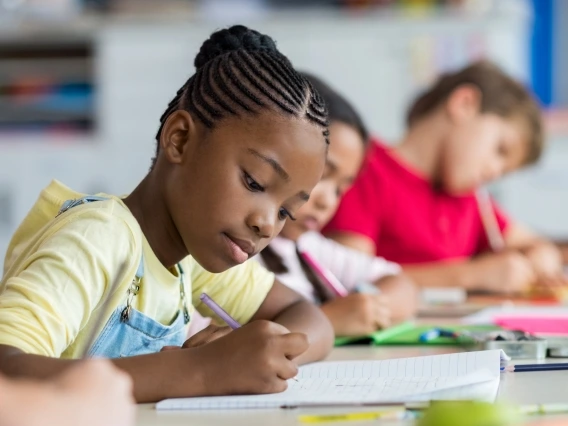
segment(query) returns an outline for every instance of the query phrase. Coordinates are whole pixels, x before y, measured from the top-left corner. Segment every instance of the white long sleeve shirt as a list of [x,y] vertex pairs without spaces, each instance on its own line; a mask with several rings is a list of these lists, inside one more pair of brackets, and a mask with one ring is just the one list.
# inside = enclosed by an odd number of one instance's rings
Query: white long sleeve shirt
[[[277,275],[278,280],[311,301],[317,301],[317,294],[312,284],[304,272],[295,248],[308,253],[319,263],[333,273],[351,293],[360,282],[373,282],[386,276],[399,274],[401,270],[399,265],[388,261],[382,258],[369,255],[347,247],[325,237],[317,232],[309,232],[302,235],[296,245],[293,241],[278,236],[270,243],[270,247],[280,256],[288,272]],[[262,257],[257,255],[257,260],[264,265]]]

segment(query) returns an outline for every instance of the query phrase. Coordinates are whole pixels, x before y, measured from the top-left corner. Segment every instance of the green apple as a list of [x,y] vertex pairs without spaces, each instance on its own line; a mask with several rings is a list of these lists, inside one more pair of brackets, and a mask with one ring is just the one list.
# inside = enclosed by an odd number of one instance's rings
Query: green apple
[[433,401],[418,424],[420,426],[507,426],[519,424],[521,419],[517,411],[514,407],[503,404],[492,404],[483,402],[469,401]]

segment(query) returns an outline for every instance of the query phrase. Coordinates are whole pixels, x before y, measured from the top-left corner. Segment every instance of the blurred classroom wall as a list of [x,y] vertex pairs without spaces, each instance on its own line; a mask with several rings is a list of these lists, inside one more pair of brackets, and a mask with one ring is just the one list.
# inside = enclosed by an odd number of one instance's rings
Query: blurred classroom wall
[[[488,57],[547,97],[550,120],[554,129],[548,153],[538,166],[510,178],[492,188],[511,213],[543,232],[560,237],[568,236],[568,175],[565,166],[568,155],[568,137],[562,108],[568,107],[568,82],[561,77],[568,71],[568,3],[561,0],[534,0],[549,5],[540,10],[527,0],[473,0],[455,1],[407,0],[318,0],[314,1],[266,0],[145,1],[141,0],[0,0],[0,251],[3,255],[11,234],[36,199],[39,192],[53,177],[80,191],[127,194],[146,173],[155,149],[154,139],[160,116],[175,93],[193,72],[193,60],[202,42],[217,28],[240,22],[275,37],[281,50],[300,68],[320,75],[354,102],[375,134],[394,143],[404,130],[404,112],[409,101],[442,71],[459,67],[471,60]],[[534,35],[537,23],[547,30]],[[543,56],[541,46],[548,48],[551,53]]]

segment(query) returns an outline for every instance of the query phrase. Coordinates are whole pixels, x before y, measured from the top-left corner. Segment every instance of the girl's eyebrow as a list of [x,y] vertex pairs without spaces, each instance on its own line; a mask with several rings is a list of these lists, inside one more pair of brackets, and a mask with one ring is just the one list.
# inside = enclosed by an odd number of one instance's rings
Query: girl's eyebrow
[[[287,182],[291,179],[288,174],[284,169],[278,162],[278,161],[270,157],[268,157],[251,148],[250,147],[247,151],[251,154],[258,158],[259,158],[269,164],[276,172],[281,178]],[[304,191],[300,191],[297,195],[300,199],[304,201],[308,201],[311,195]]]
[[283,180],[287,181],[291,180],[288,174],[284,169],[278,162],[278,161],[273,158],[265,156],[251,148],[246,150],[251,154],[264,161],[270,165],[274,170]]

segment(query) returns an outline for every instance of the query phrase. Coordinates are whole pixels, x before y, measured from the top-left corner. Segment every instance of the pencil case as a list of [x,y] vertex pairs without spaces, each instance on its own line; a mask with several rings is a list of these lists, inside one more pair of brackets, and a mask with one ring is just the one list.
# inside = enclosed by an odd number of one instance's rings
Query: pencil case
[[483,348],[487,350],[500,349],[504,351],[507,355],[513,359],[536,359],[538,360],[545,359],[547,355],[548,344],[547,340],[519,331],[503,331],[494,336],[489,336],[483,343]]
[[548,356],[552,358],[568,358],[568,337],[547,337],[548,345]]

